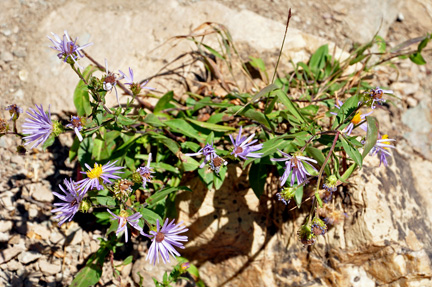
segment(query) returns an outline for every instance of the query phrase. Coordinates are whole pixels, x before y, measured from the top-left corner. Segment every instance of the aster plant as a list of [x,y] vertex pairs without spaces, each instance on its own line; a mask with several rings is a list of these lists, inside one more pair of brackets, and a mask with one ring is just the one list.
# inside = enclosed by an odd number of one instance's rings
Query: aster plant
[[[314,244],[331,231],[331,226],[344,220],[346,214],[332,203],[336,201],[343,206],[337,189],[349,192],[348,183],[352,173],[363,167],[363,162],[367,155],[378,156],[381,168],[389,166],[388,157],[395,141],[380,131],[378,120],[371,111],[385,102],[384,94],[395,94],[390,90],[372,86],[371,73],[379,65],[398,57],[393,51],[385,51],[375,56],[381,59],[374,64],[369,48],[377,45],[376,39],[363,49],[357,49],[343,61],[334,58],[325,45],[319,48],[308,63],[296,63],[293,72],[287,72],[286,76],[268,79],[263,63],[254,58],[246,65],[227,65],[218,72],[239,67],[257,67],[264,76],[258,85],[259,79],[246,78],[253,90],[239,86],[235,78],[221,77],[209,63],[208,53],[214,53],[215,49],[202,45],[194,38],[188,39],[197,44],[196,53],[207,69],[202,75],[212,74],[212,79],[201,85],[197,77],[198,89],[188,82],[188,93],[181,95],[171,92],[153,94],[154,88],[147,87],[148,80],[137,81],[131,68],[125,73],[119,70],[119,74],[109,71],[107,59],[104,66],[85,51],[92,43],[81,46],[65,31],[62,37],[54,34],[49,38],[59,59],[69,64],[77,76],[78,84],[74,94],[74,100],[77,110],[70,119],[54,112],[57,121],[52,120],[50,106],[46,112],[41,105],[29,109],[20,134],[16,125],[23,110],[15,104],[2,109],[9,111],[14,128],[11,132],[7,120],[0,119],[0,136],[11,135],[21,138],[26,147],[50,146],[64,132],[76,135],[69,154],[69,160],[75,163],[79,171],[76,179],[67,179],[54,194],[56,198],[52,212],[56,214],[55,219],[60,226],[72,220],[78,212],[88,213],[89,221],[94,222],[91,213],[97,217],[97,224],[107,224],[106,234],[101,234],[99,250],[90,256],[83,269],[74,275],[72,286],[91,286],[99,282],[103,268],[105,260],[126,242],[129,246],[140,245],[150,265],[165,264],[175,257],[178,263],[170,274],[166,274],[162,282],[153,279],[157,287],[173,285],[187,270],[197,270],[192,261],[180,257],[189,239],[189,222],[176,224],[173,218],[177,213],[176,195],[191,191],[190,179],[199,178],[211,193],[223,192],[221,188],[226,178],[246,174],[251,188],[262,204],[278,206],[282,213],[298,208],[299,214],[304,220],[297,232],[299,242],[305,246]],[[227,46],[213,56],[227,60],[235,49],[231,39],[218,39]],[[427,36],[418,47],[410,60],[416,60],[431,37]],[[114,88],[118,106],[108,106],[106,97]],[[362,68],[355,73],[348,72],[347,68],[360,61]],[[77,62],[85,56],[92,64],[82,69]],[[121,91],[127,102],[121,107],[117,89]],[[251,76],[249,69],[235,74]],[[113,274],[119,274],[118,266],[112,264]],[[221,87],[217,90],[206,90],[214,84]],[[191,196],[193,202],[201,200],[201,196]],[[24,154],[26,149],[21,146],[16,151]],[[250,92],[261,86],[265,88],[255,93]],[[147,98],[157,99],[155,103]],[[272,221],[281,220],[275,216]],[[208,48],[204,54],[202,47]]]

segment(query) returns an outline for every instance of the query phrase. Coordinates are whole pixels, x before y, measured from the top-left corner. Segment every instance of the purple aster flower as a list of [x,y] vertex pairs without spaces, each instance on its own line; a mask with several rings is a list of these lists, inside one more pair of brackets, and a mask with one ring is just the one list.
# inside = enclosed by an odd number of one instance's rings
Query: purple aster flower
[[51,117],[50,106],[48,110],[48,114],[44,112],[42,105],[39,107],[36,105],[37,110],[30,108],[30,112],[26,113],[31,117],[25,119],[25,123],[23,125],[23,134],[30,134],[22,138],[26,141],[25,145],[29,144],[30,142],[34,142],[31,148],[36,147],[41,144],[45,142],[53,131],[53,124],[50,118]]
[[9,110],[9,112],[11,116],[10,120],[17,120],[20,114],[23,113],[23,109],[16,105],[17,104],[13,104],[6,107],[5,110]]
[[[340,110],[340,109],[343,104],[343,102],[339,100],[337,100],[337,103],[339,104],[335,104],[335,107]],[[331,112],[329,113],[336,116],[338,114],[335,112]]]
[[251,153],[262,149],[263,144],[251,145],[258,141],[257,139],[253,140],[251,139],[253,138],[255,134],[254,133],[247,138],[248,137],[241,137],[242,129],[242,127],[240,127],[239,132],[235,141],[234,140],[232,136],[233,135],[229,135],[231,141],[234,146],[232,153],[235,157],[239,157],[245,160],[248,158],[246,157],[255,158],[259,158],[264,154],[262,153]]
[[126,84],[130,85],[131,91],[136,95],[140,93],[141,89],[155,90],[154,88],[150,87],[145,87],[148,82],[148,80],[143,82],[142,84],[134,83],[134,76],[133,71],[129,66],[129,75],[127,75],[120,70],[119,71],[123,78],[125,78],[127,82],[124,84]]
[[106,75],[104,79],[103,86],[104,90],[108,92],[112,90],[114,88],[116,94],[116,98],[119,106],[120,106],[118,94],[116,87],[117,81],[123,79],[123,76],[119,76],[111,72],[109,72],[107,60],[105,58],[105,67]]
[[296,179],[298,185],[302,184],[307,178],[307,175],[312,175],[305,169],[304,164],[309,165],[313,170],[317,171],[315,167],[308,162],[318,163],[317,161],[307,157],[299,155],[294,154],[294,156],[290,156],[290,155],[279,150],[277,151],[281,152],[283,156],[284,154],[284,158],[276,158],[278,159],[273,158],[270,160],[275,161],[286,161],[285,166],[285,170],[280,180],[283,187],[285,183],[291,174],[290,186],[293,186]]
[[[362,114],[361,111],[357,111],[357,112],[352,119],[350,123],[342,132],[346,132],[349,136],[354,128],[354,126],[365,120],[366,116],[370,115],[372,112],[372,111],[366,114]],[[364,131],[365,127],[367,130],[367,126],[365,122],[364,124],[361,125],[361,127]]]
[[71,122],[70,123],[66,125],[66,127],[74,129],[75,133],[79,139],[79,141],[82,141],[83,139],[82,135],[80,133],[83,127],[82,126],[82,121],[80,117],[76,116],[72,116],[71,118]]
[[373,109],[375,109],[375,103],[377,103],[379,104],[386,101],[386,100],[382,98],[384,94],[393,94],[393,91],[391,90],[384,90],[378,87],[375,88],[377,89],[371,89],[369,93],[369,94],[372,98],[372,102],[371,107]]
[[82,200],[84,195],[79,192],[78,184],[71,179],[67,180],[65,178],[64,183],[66,190],[60,185],[59,186],[62,191],[65,194],[63,195],[56,192],[53,192],[54,195],[64,202],[60,203],[54,203],[53,205],[58,207],[52,210],[52,213],[61,212],[54,219],[61,219],[58,225],[61,226],[65,221],[70,221],[79,209]]
[[189,229],[184,226],[180,226],[183,222],[183,221],[176,225],[173,220],[168,224],[168,217],[163,224],[162,228],[160,228],[159,220],[157,220],[157,231],[150,231],[152,242],[148,253],[146,259],[155,265],[157,260],[159,264],[159,252],[161,256],[164,263],[169,262],[169,257],[170,253],[173,257],[181,255],[174,249],[174,246],[180,248],[184,249],[183,243],[180,242],[185,242],[189,239],[187,236],[183,236],[177,235],[186,231]]
[[73,42],[70,38],[67,32],[68,31],[64,31],[63,40],[57,35],[52,32],[53,38],[52,40],[49,36],[48,39],[55,45],[51,48],[59,52],[57,55],[59,59],[64,59],[64,63],[68,61],[68,59],[72,59],[77,66],[82,69],[82,68],[77,62],[78,57],[84,58],[84,55],[79,51],[89,46],[93,45],[93,43],[88,43],[82,46],[77,45],[78,36]]
[[83,179],[78,182],[80,188],[82,193],[85,194],[89,190],[94,189],[101,190],[104,188],[102,183],[107,183],[112,184],[111,179],[119,179],[121,178],[113,173],[124,173],[119,171],[124,168],[113,165],[118,161],[112,163],[108,162],[107,164],[103,165],[95,163],[93,169],[87,164],[85,164],[88,170],[87,172],[81,172],[82,174],[86,174],[88,178]]
[[390,149],[390,148],[394,148],[396,147],[390,144],[391,141],[396,141],[393,139],[389,139],[387,134],[383,135],[384,136],[379,135],[379,139],[377,141],[375,145],[371,150],[369,154],[371,155],[375,155],[376,154],[380,159],[380,166],[383,162],[385,167],[386,165],[387,167],[388,163],[386,157],[387,156],[391,156]]
[[113,213],[108,209],[106,210],[113,216],[110,220],[118,220],[118,227],[116,231],[116,235],[117,237],[120,233],[124,232],[125,236],[125,242],[128,242],[128,234],[127,223],[141,233],[143,233],[143,232],[142,228],[138,225],[139,220],[142,216],[143,215],[138,212],[134,214],[129,216],[128,212],[126,210],[122,210],[118,216]]
[[154,173],[153,169],[150,165],[152,155],[151,152],[148,156],[148,158],[147,165],[143,167],[140,167],[135,171],[139,173],[142,179],[143,187],[144,188],[146,188],[146,183],[151,181],[153,179],[153,175],[150,174]]
[[188,156],[193,156],[202,155],[205,157],[203,162],[199,167],[199,168],[203,168],[207,163],[212,161],[217,155],[214,149],[213,144],[206,144],[204,148],[200,149],[198,152],[194,153],[188,153],[183,155]]

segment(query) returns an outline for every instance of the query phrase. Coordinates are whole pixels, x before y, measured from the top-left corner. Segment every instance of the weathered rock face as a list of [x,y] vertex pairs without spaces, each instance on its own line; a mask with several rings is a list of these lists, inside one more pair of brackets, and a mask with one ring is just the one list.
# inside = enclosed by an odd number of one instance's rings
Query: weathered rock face
[[184,192],[177,197],[180,212],[179,219],[188,222],[190,240],[182,254],[197,264],[206,283],[210,286],[218,286],[226,282],[228,286],[374,286],[379,283],[388,286],[429,286],[432,282],[432,244],[430,187],[425,182],[432,171],[432,164],[424,160],[409,161],[408,155],[395,151],[392,165],[387,168],[378,166],[378,158],[367,158],[363,169],[348,186],[340,189],[340,195],[335,202],[335,208],[348,213],[345,221],[330,228],[328,234],[320,238],[312,248],[306,248],[297,240],[296,231],[303,222],[309,209],[307,205],[299,211],[290,211],[273,196],[276,191],[276,177],[269,183],[263,196],[259,201],[248,185],[246,174],[237,166],[229,166],[229,175],[220,190],[208,190],[198,178],[190,179],[189,184],[193,192]]

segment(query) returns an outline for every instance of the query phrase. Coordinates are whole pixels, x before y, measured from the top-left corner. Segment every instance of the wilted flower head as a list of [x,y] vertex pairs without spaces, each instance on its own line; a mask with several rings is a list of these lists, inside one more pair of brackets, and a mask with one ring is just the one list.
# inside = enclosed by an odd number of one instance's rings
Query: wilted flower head
[[10,120],[17,120],[20,114],[23,113],[23,109],[16,105],[17,104],[13,104],[6,107],[5,110],[9,110],[9,112],[11,116]]
[[209,162],[211,162],[217,155],[214,149],[213,144],[209,144],[207,143],[204,147],[197,152],[195,153],[188,153],[183,155],[188,156],[193,156],[202,155],[204,156],[204,160],[199,167],[202,168]]
[[136,171],[138,173],[139,173],[142,179],[143,188],[146,188],[146,183],[151,181],[153,177],[152,173],[154,173],[152,166],[151,168],[150,166],[152,154],[150,153],[148,156],[148,158],[147,165],[143,167],[139,167]]
[[[366,116],[370,115],[372,112],[372,111],[368,113],[364,114],[361,113],[361,111],[357,111],[350,123],[350,124],[342,131],[347,133],[349,136],[354,128],[354,126],[365,120]],[[361,126],[366,126],[366,123],[365,123]],[[361,127],[364,129],[365,129],[365,127]]]
[[105,67],[106,75],[103,82],[103,86],[104,90],[108,92],[112,90],[114,88],[116,94],[116,98],[119,106],[120,106],[118,94],[116,87],[117,83],[117,81],[121,80],[124,77],[120,76],[120,77],[117,75],[111,72],[109,72],[107,60],[105,58]]
[[155,265],[157,260],[159,264],[159,254],[160,254],[164,263],[169,262],[169,255],[176,256],[180,256],[180,254],[173,248],[176,247],[184,249],[183,243],[180,242],[186,242],[189,238],[186,236],[180,236],[179,234],[187,231],[188,229],[184,226],[180,226],[183,222],[176,225],[173,220],[168,224],[168,217],[163,224],[162,228],[160,228],[159,220],[157,220],[157,227],[156,231],[150,231],[150,238],[152,239],[152,243],[148,252],[146,259]]
[[320,217],[324,218],[323,221],[327,224],[331,225],[335,225],[343,221],[347,216],[347,214],[340,210],[333,208],[335,207],[331,204],[324,204],[322,208],[317,208],[317,212]]
[[116,197],[120,199],[127,198],[130,193],[132,192],[132,188],[131,187],[133,184],[133,182],[129,180],[125,179],[121,179],[117,181],[114,186],[113,189],[114,192]]
[[311,229],[314,235],[318,236],[319,235],[324,235],[327,231],[327,226],[322,220],[317,217],[315,217],[312,221],[311,225]]
[[253,138],[255,134],[250,135],[247,139],[247,137],[241,137],[242,129],[242,127],[240,127],[239,132],[235,141],[234,140],[232,135],[229,135],[231,141],[234,146],[232,153],[235,157],[239,157],[245,160],[248,158],[246,157],[255,158],[259,158],[261,157],[263,153],[252,153],[259,150],[262,149],[263,145],[264,144],[260,144],[252,145],[258,141],[257,139],[253,140],[251,139]]
[[334,175],[329,175],[331,176],[327,177],[326,181],[323,185],[323,188],[329,191],[334,192],[337,190],[338,182],[338,180],[336,176]]
[[371,96],[372,100],[371,108],[374,109],[375,109],[375,103],[377,103],[379,104],[386,101],[386,100],[382,98],[384,94],[393,94],[393,91],[391,90],[384,90],[378,87],[374,88],[376,89],[371,89],[369,95]]
[[134,83],[134,76],[133,71],[129,66],[129,75],[127,75],[120,70],[119,71],[119,72],[122,76],[128,82],[124,83],[127,84],[131,86],[131,89],[134,94],[140,94],[138,93],[142,90],[141,89],[155,90],[154,88],[150,87],[146,87],[146,83],[147,85],[148,81],[143,82],[142,84]]
[[297,188],[293,187],[284,187],[286,188],[282,188],[282,190],[275,195],[279,198],[277,199],[281,201],[286,205],[288,205],[291,199],[295,196],[295,192]]
[[80,133],[83,127],[82,123],[82,119],[80,117],[76,116],[72,116],[71,118],[71,122],[70,123],[66,125],[66,127],[74,129],[75,133],[80,141],[84,140],[83,139],[82,135]]
[[42,105],[39,107],[36,105],[37,110],[30,108],[30,112],[26,113],[31,117],[25,119],[25,123],[23,125],[23,134],[30,134],[22,139],[26,141],[25,145],[29,144],[30,142],[34,142],[31,148],[36,147],[41,144],[45,142],[53,131],[53,124],[51,120],[50,106],[48,110],[48,114],[44,112]]
[[285,161],[285,170],[280,180],[283,187],[285,183],[291,174],[290,186],[293,186],[296,180],[298,185],[302,184],[307,178],[307,175],[312,175],[305,169],[304,164],[309,165],[313,170],[317,171],[315,167],[308,162],[317,163],[317,161],[299,154],[295,154],[292,156],[279,150],[278,150],[285,158],[272,158],[271,161]]
[[124,173],[119,171],[124,168],[122,167],[115,166],[116,161],[112,163],[108,162],[107,164],[103,165],[95,163],[92,169],[88,164],[84,164],[88,170],[87,172],[81,172],[82,174],[86,174],[87,178],[83,179],[78,182],[80,188],[83,194],[87,193],[88,190],[94,189],[101,190],[104,188],[102,183],[107,183],[112,184],[111,179],[117,179],[121,178],[113,173]]
[[7,122],[4,119],[0,118],[0,133],[5,133],[7,132],[9,127]]
[[70,221],[77,212],[79,210],[84,194],[81,193],[78,186],[76,182],[71,179],[67,180],[65,178],[64,183],[66,190],[60,185],[59,186],[64,194],[60,194],[56,192],[52,192],[55,196],[65,202],[59,203],[54,203],[53,205],[58,207],[52,210],[52,213],[61,212],[54,219],[61,219],[58,225],[61,226],[65,221]]
[[227,165],[227,161],[226,161],[222,158],[218,156],[216,156],[210,161],[209,165],[212,170],[217,174],[219,174],[220,170],[220,169],[223,165]]
[[379,135],[379,137],[375,145],[371,150],[369,154],[371,155],[375,155],[376,154],[380,159],[380,166],[383,162],[386,167],[388,164],[386,157],[387,156],[391,156],[390,149],[390,148],[394,148],[396,147],[390,144],[391,141],[396,141],[393,139],[389,139],[387,134],[382,135],[384,136]]
[[53,39],[49,37],[47,38],[55,45],[51,48],[59,52],[57,55],[59,59],[63,59],[65,63],[66,62],[71,63],[75,63],[79,68],[83,68],[76,62],[79,57],[83,58],[85,56],[79,51],[89,46],[93,45],[93,43],[88,43],[82,46],[77,45],[78,36],[73,42],[66,31],[64,31],[63,40],[56,34],[52,33]]
[[118,216],[113,213],[108,209],[107,210],[112,216],[111,220],[118,220],[118,227],[116,231],[116,235],[117,237],[120,233],[124,232],[125,236],[125,242],[128,242],[128,234],[127,223],[141,233],[143,232],[142,228],[138,225],[139,220],[142,216],[143,215],[138,212],[134,214],[129,216],[128,212],[126,210],[122,210]]
[[314,233],[312,232],[311,227],[309,224],[305,224],[301,226],[297,233],[299,241],[304,245],[306,246],[309,245],[313,245],[316,241],[316,237]]

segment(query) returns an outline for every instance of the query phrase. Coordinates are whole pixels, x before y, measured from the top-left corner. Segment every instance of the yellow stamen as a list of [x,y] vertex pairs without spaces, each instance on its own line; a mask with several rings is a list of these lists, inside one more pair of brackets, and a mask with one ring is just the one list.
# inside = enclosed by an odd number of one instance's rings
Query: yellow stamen
[[103,172],[101,163],[99,166],[96,162],[94,165],[94,168],[87,172],[86,173],[88,177],[92,179],[97,178],[99,178],[102,174]]
[[[381,139],[388,139],[388,135],[386,134],[384,134]],[[380,143],[384,144],[389,145],[390,145],[390,142],[388,141],[384,141]],[[388,147],[383,147],[386,149],[388,149]]]
[[[124,227],[126,225],[127,221],[126,219],[129,215],[127,211],[126,210],[122,210],[119,215],[121,217],[124,219],[123,223],[121,227]],[[120,219],[119,222],[120,224]]]
[[358,111],[351,121],[352,123],[356,125],[360,123],[362,119],[361,117],[361,113],[362,112]]

